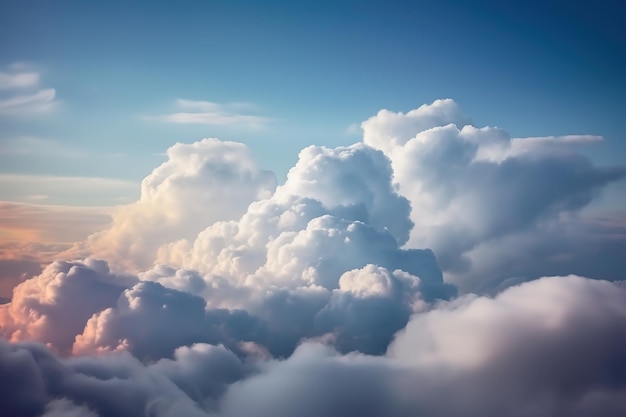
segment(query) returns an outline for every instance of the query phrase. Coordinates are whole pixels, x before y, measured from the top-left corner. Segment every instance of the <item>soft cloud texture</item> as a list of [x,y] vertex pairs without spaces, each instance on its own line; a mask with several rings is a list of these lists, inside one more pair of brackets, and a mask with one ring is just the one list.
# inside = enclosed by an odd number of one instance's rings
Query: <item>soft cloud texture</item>
[[[0,402],[0,408],[8,416],[275,416],[530,416],[535,417],[622,416],[626,411],[626,297],[621,250],[626,242],[623,216],[584,212],[606,184],[624,177],[624,167],[597,167],[574,147],[602,141],[591,135],[512,139],[503,129],[473,126],[452,100],[440,100],[403,114],[383,110],[362,124],[365,142],[333,149],[313,145],[302,150],[285,183],[277,187],[274,175],[260,168],[245,145],[211,139],[170,147],[166,161],[143,180],[140,200],[117,209],[111,225],[64,254],[87,256],[84,260],[55,261],[30,279],[21,278],[9,303],[0,306],[0,379],[11,382]],[[218,109],[214,103],[180,101],[191,110],[208,111]],[[574,275],[559,276],[564,269],[617,281],[611,282]]]
[[221,142],[215,139],[205,139],[192,144],[177,144],[168,149],[167,160],[142,181],[140,199],[136,203],[122,207],[113,214],[112,228],[89,237],[88,248],[92,253],[109,258],[114,265],[133,270],[149,267],[154,260],[159,246],[182,238],[191,238],[204,228],[218,221],[238,218],[252,201],[272,195],[277,181],[272,173],[261,169],[243,144],[229,142]]
[[4,91],[0,96],[0,115],[16,117],[25,117],[51,112],[60,103],[56,98],[56,90],[53,88],[39,88],[40,74],[29,70],[21,66],[11,66],[8,72],[0,72],[0,91]]
[[0,90],[12,89],[21,88],[32,87],[36,86],[39,82],[40,77],[38,73],[34,72],[20,72],[14,73],[0,72]]
[[467,296],[414,316],[404,332],[399,333],[387,354],[379,357],[354,353],[341,356],[331,347],[314,342],[303,343],[288,359],[242,359],[222,346],[199,344],[178,348],[172,357],[145,364],[125,353],[95,357],[59,359],[40,345],[23,343],[11,344],[0,341],[0,377],[13,381],[0,402],[7,416],[36,416],[47,410],[62,415],[132,416],[146,414],[157,416],[236,416],[269,415],[275,416],[410,415],[453,416],[621,416],[626,410],[626,383],[623,328],[626,324],[626,294],[623,287],[607,282],[571,276],[546,278],[509,289],[494,298]]
[[272,120],[268,118],[252,114],[249,114],[250,110],[254,110],[254,106],[247,103],[234,103],[222,104],[206,101],[200,101],[184,99],[177,99],[176,104],[181,111],[152,117],[150,118],[165,122],[183,124],[201,124],[221,126],[222,125],[230,125],[254,129],[260,128]]
[[[480,258],[469,253],[481,245],[500,245],[502,240],[533,231],[543,235],[547,229],[558,226],[568,216],[574,215],[590,203],[602,188],[610,182],[624,178],[626,167],[603,168],[594,166],[590,160],[572,147],[576,145],[599,142],[601,138],[589,135],[512,139],[504,130],[489,127],[477,128],[470,124],[453,100],[439,100],[404,114],[383,110],[362,124],[365,143],[381,150],[391,159],[395,181],[401,194],[412,202],[411,220],[415,223],[408,245],[412,247],[429,247],[435,252],[447,277],[460,285],[469,285],[463,282],[476,266],[491,276],[494,271],[485,271]],[[508,250],[518,252],[514,245]]]

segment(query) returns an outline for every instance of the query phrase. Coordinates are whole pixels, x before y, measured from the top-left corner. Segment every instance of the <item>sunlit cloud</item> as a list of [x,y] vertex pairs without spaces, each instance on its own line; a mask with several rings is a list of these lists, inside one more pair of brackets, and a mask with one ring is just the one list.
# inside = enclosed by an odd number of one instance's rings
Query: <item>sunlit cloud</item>
[[[626,288],[623,279],[626,232],[623,212],[595,216],[585,211],[605,187],[626,177],[624,166],[598,166],[577,147],[602,141],[598,135],[514,138],[501,128],[474,126],[453,100],[438,100],[402,114],[383,109],[361,124],[363,141],[347,146],[302,148],[284,183],[278,186],[274,174],[263,169],[245,144],[209,138],[170,146],[163,162],[144,178],[137,201],[110,209],[10,203],[0,203],[0,266],[11,272],[0,278],[0,297],[12,299],[0,308],[0,375],[18,382],[3,408],[13,415],[59,415],[251,416],[429,415],[442,417],[527,414],[545,417],[557,410],[566,416],[624,415],[626,376],[618,371],[625,362],[623,329],[626,324]],[[88,193],[121,192],[132,184],[104,178],[40,177],[3,174],[0,182],[29,201],[57,194],[66,188]],[[179,100],[178,107],[191,113],[220,113],[225,107],[211,102]]]
[[52,88],[44,89],[31,94],[25,94],[13,96],[2,100],[0,100],[0,114],[20,116],[44,113],[51,111],[58,105],[58,101],[55,99],[56,95],[56,91],[53,87]]

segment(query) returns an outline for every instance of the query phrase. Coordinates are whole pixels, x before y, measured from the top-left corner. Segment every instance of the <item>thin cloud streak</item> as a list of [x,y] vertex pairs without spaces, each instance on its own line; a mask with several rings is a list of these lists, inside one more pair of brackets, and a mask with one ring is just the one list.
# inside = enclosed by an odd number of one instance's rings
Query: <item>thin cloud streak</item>
[[219,126],[238,126],[253,129],[260,129],[273,119],[267,117],[250,114],[247,112],[255,108],[254,104],[246,103],[229,103],[223,104],[207,101],[202,101],[183,99],[176,99],[176,106],[182,111],[166,114],[154,116],[149,116],[148,119],[171,123],[182,124],[201,124]]
[[11,115],[28,115],[47,112],[52,110],[57,106],[59,102],[55,100],[56,95],[56,91],[53,87],[52,88],[44,89],[32,94],[14,96],[0,101],[0,114]]
[[18,65],[13,64],[10,68],[16,72],[0,72],[0,90],[6,90],[12,92],[9,94],[4,94],[0,96],[0,115],[16,117],[26,117],[48,113],[56,108],[60,103],[56,97],[56,88],[39,88],[40,74],[32,71],[27,71],[26,67],[22,64]]
[[25,202],[32,202],[32,196],[48,196],[47,200],[52,204],[66,204],[71,201],[79,201],[88,202],[93,205],[116,205],[121,199],[135,198],[139,191],[139,184],[135,182],[121,179],[93,177],[56,176],[48,175],[0,174],[0,199],[5,200]]
[[57,157],[75,158],[87,156],[88,152],[78,149],[73,146],[69,146],[57,140],[47,139],[31,136],[21,136],[0,140],[0,154],[13,155],[53,155]]

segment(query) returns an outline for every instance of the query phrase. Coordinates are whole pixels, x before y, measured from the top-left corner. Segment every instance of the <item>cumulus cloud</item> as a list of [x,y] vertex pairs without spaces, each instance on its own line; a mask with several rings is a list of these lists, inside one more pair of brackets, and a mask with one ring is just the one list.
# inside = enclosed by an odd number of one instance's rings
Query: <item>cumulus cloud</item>
[[260,168],[245,145],[232,142],[221,142],[215,139],[206,139],[192,144],[177,143],[167,150],[168,160],[155,169],[142,181],[140,199],[136,203],[119,208],[113,215],[113,224],[111,228],[90,237],[87,244],[91,253],[111,259],[114,266],[133,270],[150,268],[161,245],[181,239],[191,239],[206,227],[218,221],[234,219],[242,215],[251,202],[271,195],[276,185],[275,175]]
[[429,247],[435,252],[447,277],[462,285],[467,275],[481,259],[467,255],[477,247],[533,230],[539,232],[561,221],[566,216],[575,214],[590,203],[604,186],[626,176],[626,167],[595,167],[587,157],[573,149],[574,145],[598,142],[601,138],[589,135],[573,135],[560,137],[512,138],[502,129],[487,127],[478,128],[470,124],[452,100],[439,100],[404,114],[382,111],[362,124],[365,143],[381,150],[391,159],[395,181],[401,194],[412,202],[411,220],[415,223],[408,247]]
[[46,343],[60,353],[68,353],[71,349],[75,336],[80,334],[90,316],[114,304],[122,293],[136,278],[130,276],[114,275],[109,273],[108,265],[102,261],[88,260],[84,262],[74,262],[56,261],[47,266],[41,274],[23,282],[14,289],[11,303],[0,306],[0,319],[2,335],[10,340],[36,340]]
[[[384,352],[394,332],[404,327],[410,315],[425,302],[454,295],[454,287],[445,284],[432,251],[400,248],[410,226],[408,201],[393,190],[389,162],[380,151],[361,145],[337,149],[307,148],[285,182],[273,195],[274,178],[257,168],[243,145],[206,140],[190,145],[175,145],[168,153],[170,159],[143,181],[141,200],[114,215],[113,227],[90,237],[88,244],[127,270],[124,261],[145,258],[144,267],[151,265],[156,253],[176,266],[157,265],[133,278],[125,287],[115,286],[106,302],[90,302],[81,314],[71,314],[76,307],[56,302],[73,295],[73,283],[89,281],[78,276],[98,277],[95,282],[119,282],[104,263],[92,268],[89,263],[55,263],[40,275],[16,287],[11,304],[4,309],[5,334],[13,340],[43,340],[61,352],[83,354],[127,350],[140,357],[161,358],[181,345],[197,342],[222,343],[237,351],[240,343],[251,343],[275,356],[288,356],[301,340],[332,335],[340,351]],[[53,332],[63,318],[72,315],[75,323],[65,334]],[[360,289],[357,280],[380,282],[379,288]],[[221,220],[236,215],[237,211],[246,213],[237,220]],[[91,286],[83,290],[86,301],[91,297]],[[54,297],[50,299],[49,283],[54,283]],[[160,332],[170,335],[163,340]],[[205,224],[211,225],[198,234]]]
[[0,377],[11,381],[9,395],[2,396],[2,409],[10,416],[35,416],[47,411],[74,413],[125,416],[148,414],[158,416],[192,415],[229,417],[258,415],[287,416],[389,415],[476,416],[492,415],[511,416],[621,416],[626,410],[626,383],[623,328],[626,324],[626,293],[623,287],[609,282],[571,276],[545,278],[508,289],[494,298],[467,296],[415,314],[385,355],[373,356],[356,353],[342,355],[329,346],[314,342],[304,342],[289,358],[245,360],[220,345],[196,344],[176,349],[172,357],[144,364],[126,353],[101,356],[60,359],[40,345],[0,341]]
[[[0,379],[12,381],[8,395],[0,398],[0,408],[9,416],[251,416],[383,415],[388,416],[622,416],[626,411],[626,338],[626,287],[620,282],[601,281],[574,275],[526,280],[561,271],[564,264],[579,274],[592,256],[615,261],[589,275],[623,280],[623,217],[600,218],[583,211],[605,185],[625,176],[623,167],[598,168],[574,147],[601,141],[598,136],[584,135],[513,139],[501,128],[475,127],[452,100],[440,100],[403,114],[383,110],[363,123],[364,143],[332,149],[313,145],[302,150],[285,183],[277,187],[274,175],[260,168],[245,145],[211,139],[170,147],[166,161],[142,181],[140,200],[116,210],[109,228],[92,235],[72,252],[91,255],[82,261],[54,261],[39,274],[16,285],[11,302],[0,306]],[[220,111],[216,103],[180,101],[179,105],[196,112]]]
[[266,117],[250,114],[250,110],[254,110],[254,106],[247,103],[235,103],[221,104],[213,102],[182,99],[177,99],[176,104],[180,111],[168,114],[150,117],[152,119],[170,123],[187,124],[226,125],[232,125],[255,129],[265,126],[271,119]]

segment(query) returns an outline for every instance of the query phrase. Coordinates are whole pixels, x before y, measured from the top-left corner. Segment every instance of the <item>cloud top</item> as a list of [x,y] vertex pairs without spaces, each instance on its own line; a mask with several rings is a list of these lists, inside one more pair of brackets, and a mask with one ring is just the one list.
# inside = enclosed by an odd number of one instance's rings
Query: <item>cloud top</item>
[[[111,224],[71,250],[80,260],[57,260],[15,287],[10,302],[0,305],[0,380],[11,381],[0,400],[0,408],[8,416],[294,416],[534,416],[622,416],[626,411],[626,297],[620,248],[626,247],[619,216],[601,221],[585,220],[584,210],[607,184],[624,178],[625,167],[598,167],[577,148],[602,141],[595,135],[513,138],[503,129],[475,126],[449,98],[401,114],[383,110],[363,123],[364,142],[335,148],[312,146],[302,149],[284,184],[277,186],[274,174],[261,168],[245,144],[210,139],[169,147],[165,160],[142,181],[140,199],[114,211]],[[219,113],[224,107],[215,103],[180,100],[177,105],[192,113]],[[564,269],[611,270],[613,282],[560,272]],[[233,112],[250,109],[244,103],[230,105]],[[4,210],[22,211],[24,207],[4,206]]]

